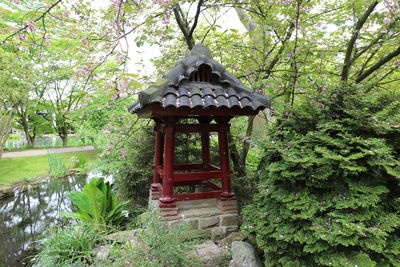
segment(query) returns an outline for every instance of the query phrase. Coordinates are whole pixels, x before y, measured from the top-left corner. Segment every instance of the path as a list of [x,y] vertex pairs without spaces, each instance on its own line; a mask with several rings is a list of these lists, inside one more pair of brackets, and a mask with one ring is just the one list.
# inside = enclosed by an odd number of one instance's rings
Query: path
[[13,152],[4,152],[2,156],[2,158],[6,158],[23,157],[32,156],[45,155],[49,153],[54,154],[63,153],[74,152],[89,151],[93,151],[95,150],[93,146],[85,146],[81,147],[70,147],[56,148],[38,149],[34,149],[21,151]]

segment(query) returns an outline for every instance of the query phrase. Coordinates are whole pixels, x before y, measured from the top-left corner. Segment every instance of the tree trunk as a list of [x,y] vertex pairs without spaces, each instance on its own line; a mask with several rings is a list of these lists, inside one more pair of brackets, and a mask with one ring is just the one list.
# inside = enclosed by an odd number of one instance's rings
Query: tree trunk
[[29,147],[33,147],[31,148],[35,147],[35,139],[36,135],[31,136],[29,133],[25,133],[26,135],[27,142]]
[[26,140],[27,140],[28,147],[33,148],[35,145],[35,140],[36,134],[34,129],[32,130],[33,134],[32,135],[29,126],[29,121],[27,109],[24,110],[22,107],[21,110],[18,110],[18,115],[19,113],[20,119],[17,121],[22,125]]
[[63,147],[67,147],[68,143],[68,135],[66,134],[64,135],[60,135],[61,140],[62,138]]
[[11,126],[14,113],[14,111],[11,111],[9,114],[5,115],[4,115],[0,113],[0,159],[1,159],[4,147],[8,138],[10,129]]

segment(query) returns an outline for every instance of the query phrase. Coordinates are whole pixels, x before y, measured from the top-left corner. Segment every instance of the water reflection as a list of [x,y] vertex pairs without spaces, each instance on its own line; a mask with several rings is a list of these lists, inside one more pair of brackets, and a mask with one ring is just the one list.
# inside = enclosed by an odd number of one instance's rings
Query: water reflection
[[49,181],[35,188],[31,188],[27,191],[22,191],[15,193],[14,197],[8,198],[0,201],[0,266],[24,266],[22,259],[31,254],[34,247],[33,241],[40,235],[46,227],[60,223],[66,219],[58,215],[60,211],[70,211],[70,203],[65,193],[69,191],[81,190],[85,184],[93,175],[89,177],[83,176],[71,176],[66,178]]

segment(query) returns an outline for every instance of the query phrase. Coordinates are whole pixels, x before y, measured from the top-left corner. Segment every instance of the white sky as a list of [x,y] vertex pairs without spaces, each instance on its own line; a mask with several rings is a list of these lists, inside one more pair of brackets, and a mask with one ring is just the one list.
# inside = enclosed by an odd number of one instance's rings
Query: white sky
[[[155,68],[150,60],[153,58],[161,56],[160,48],[156,46],[151,46],[146,43],[142,47],[137,47],[134,41],[135,37],[135,32],[134,32],[128,36],[129,50],[129,54],[128,55],[130,59],[127,64],[128,72],[143,75],[150,75],[155,72]],[[223,31],[229,29],[236,29],[242,32],[246,31],[244,27],[238,18],[237,14],[233,8],[225,8],[220,12],[227,12],[222,16],[220,17],[217,23],[221,28],[218,30]],[[109,0],[92,0],[92,6],[95,8],[103,8],[108,6],[113,3]],[[195,6],[192,6],[190,12],[189,17],[192,17],[195,13]],[[207,23],[204,17],[202,15],[198,23]],[[182,7],[184,10],[189,8],[189,4],[184,4]],[[141,61],[145,62],[144,66],[136,64]],[[122,48],[126,50],[126,46]],[[174,19],[172,16],[170,20]]]

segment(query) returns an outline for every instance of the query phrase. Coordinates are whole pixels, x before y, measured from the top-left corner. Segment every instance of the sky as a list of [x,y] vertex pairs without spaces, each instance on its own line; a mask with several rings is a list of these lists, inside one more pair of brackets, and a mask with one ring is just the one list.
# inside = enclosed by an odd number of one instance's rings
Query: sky
[[[151,76],[155,71],[155,68],[150,60],[155,57],[162,56],[159,47],[155,46],[151,46],[145,43],[142,47],[137,47],[134,41],[135,37],[135,31],[128,36],[128,42],[129,48],[128,52],[129,60],[127,64],[127,71],[130,73],[139,73],[143,75]],[[220,12],[226,13],[216,22],[221,27],[219,31],[224,31],[228,29],[236,29],[242,32],[246,31],[244,27],[240,21],[236,12],[233,8],[225,8]],[[93,0],[91,5],[95,8],[103,8],[108,6],[113,3],[109,0]],[[189,16],[193,16],[195,13],[195,7],[192,7],[189,12]],[[199,22],[200,23],[206,23],[205,17],[201,16]],[[189,4],[185,4],[181,7],[185,10],[189,9]],[[144,62],[144,66],[140,64],[136,64],[141,61]],[[121,47],[126,51],[127,47]]]

